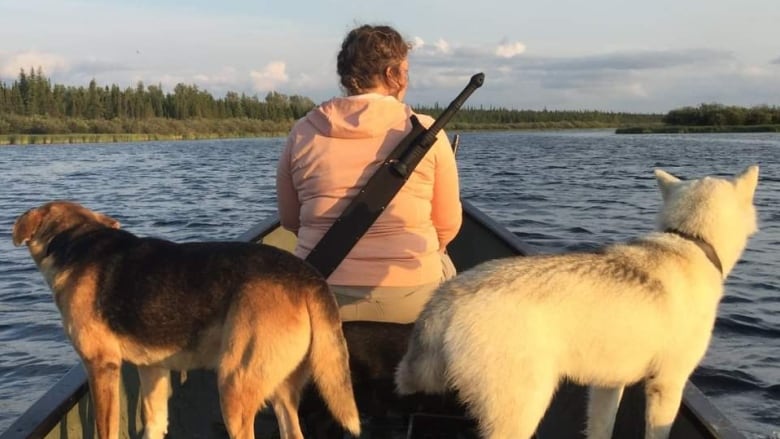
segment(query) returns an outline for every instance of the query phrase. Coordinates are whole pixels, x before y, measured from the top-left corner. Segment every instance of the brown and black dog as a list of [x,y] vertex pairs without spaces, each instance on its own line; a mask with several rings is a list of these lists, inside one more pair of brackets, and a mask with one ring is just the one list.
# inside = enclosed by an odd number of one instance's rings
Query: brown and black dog
[[170,395],[170,370],[215,369],[223,417],[231,438],[254,438],[254,417],[266,400],[271,400],[283,438],[302,438],[297,412],[300,394],[310,375],[336,420],[355,436],[359,434],[360,424],[352,389],[346,345],[335,300],[324,279],[314,269],[290,253],[267,245],[236,242],[175,243],[155,238],[142,238],[120,229],[118,221],[69,201],[54,201],[28,211],[18,218],[13,229],[13,243],[18,246],[26,243],[33,258],[53,292],[66,332],[87,369],[99,439],[118,438],[120,365],[125,361],[138,365],[145,418],[145,438],[163,438],[167,429],[167,401]]

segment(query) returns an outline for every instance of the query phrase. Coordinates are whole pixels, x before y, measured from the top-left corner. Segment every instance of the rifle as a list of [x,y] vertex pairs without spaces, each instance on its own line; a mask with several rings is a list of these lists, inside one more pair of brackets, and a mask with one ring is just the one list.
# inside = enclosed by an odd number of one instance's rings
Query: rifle
[[414,114],[410,118],[412,129],[397,145],[312,250],[305,260],[313,265],[325,278],[329,277],[378,217],[401,188],[421,159],[435,142],[437,134],[449,121],[473,92],[484,84],[484,73],[479,73],[472,76],[469,83],[429,128],[425,128]]

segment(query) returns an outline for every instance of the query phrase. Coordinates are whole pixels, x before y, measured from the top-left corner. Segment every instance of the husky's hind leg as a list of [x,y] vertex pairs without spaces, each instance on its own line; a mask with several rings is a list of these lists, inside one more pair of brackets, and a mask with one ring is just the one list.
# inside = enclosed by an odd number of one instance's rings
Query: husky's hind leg
[[681,400],[684,387],[688,374],[682,377],[674,376],[670,376],[660,373],[648,380],[645,387],[646,397],[646,418],[645,439],[667,439],[673,423],[679,410]]
[[623,387],[609,388],[603,387],[591,386],[589,389],[589,396],[587,410],[587,439],[611,439],[615,420],[623,392]]
[[[487,370],[473,370],[474,374],[465,386],[458,385],[459,396],[466,402],[472,415],[478,419],[481,436],[486,439],[527,439],[533,436],[552,398],[558,383],[558,377],[549,372],[550,368],[543,368],[531,373],[518,372],[521,365],[515,364],[508,368],[513,371],[512,366],[516,366],[512,374],[495,374]],[[509,375],[513,378],[507,381]]]

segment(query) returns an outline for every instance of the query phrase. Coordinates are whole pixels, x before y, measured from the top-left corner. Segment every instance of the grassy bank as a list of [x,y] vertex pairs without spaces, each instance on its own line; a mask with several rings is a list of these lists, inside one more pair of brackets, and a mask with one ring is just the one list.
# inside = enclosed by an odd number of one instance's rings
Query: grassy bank
[[157,141],[191,140],[259,137],[273,137],[286,135],[286,133],[265,132],[267,133],[254,133],[242,135],[198,134],[79,134],[12,134],[0,135],[0,145],[32,145],[65,144],[110,143]]
[[746,133],[769,132],[780,132],[780,124],[774,124],[770,125],[717,125],[695,126],[684,126],[674,125],[625,127],[616,129],[616,134],[656,134],[679,133]]
[[48,144],[100,143],[164,140],[184,140],[230,138],[265,137],[284,135],[290,130],[294,121],[290,119],[275,121],[244,118],[212,119],[194,119],[180,120],[160,118],[138,119],[96,119],[54,118],[42,116],[30,116],[0,115],[0,145]]
[[566,121],[544,122],[526,122],[504,123],[491,123],[469,122],[451,121],[445,128],[446,131],[455,131],[459,130],[468,131],[489,131],[512,130],[565,130],[588,129],[613,129],[616,124],[607,122],[585,121]]

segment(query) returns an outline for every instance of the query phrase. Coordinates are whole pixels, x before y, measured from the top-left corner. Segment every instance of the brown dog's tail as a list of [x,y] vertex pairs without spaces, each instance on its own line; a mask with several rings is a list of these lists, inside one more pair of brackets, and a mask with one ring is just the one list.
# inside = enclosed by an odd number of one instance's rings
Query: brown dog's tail
[[337,304],[327,285],[323,283],[322,288],[309,297],[308,304],[312,330],[312,339],[309,357],[314,382],[333,416],[344,428],[357,437],[360,433],[360,422],[352,387],[347,346],[342,330]]

